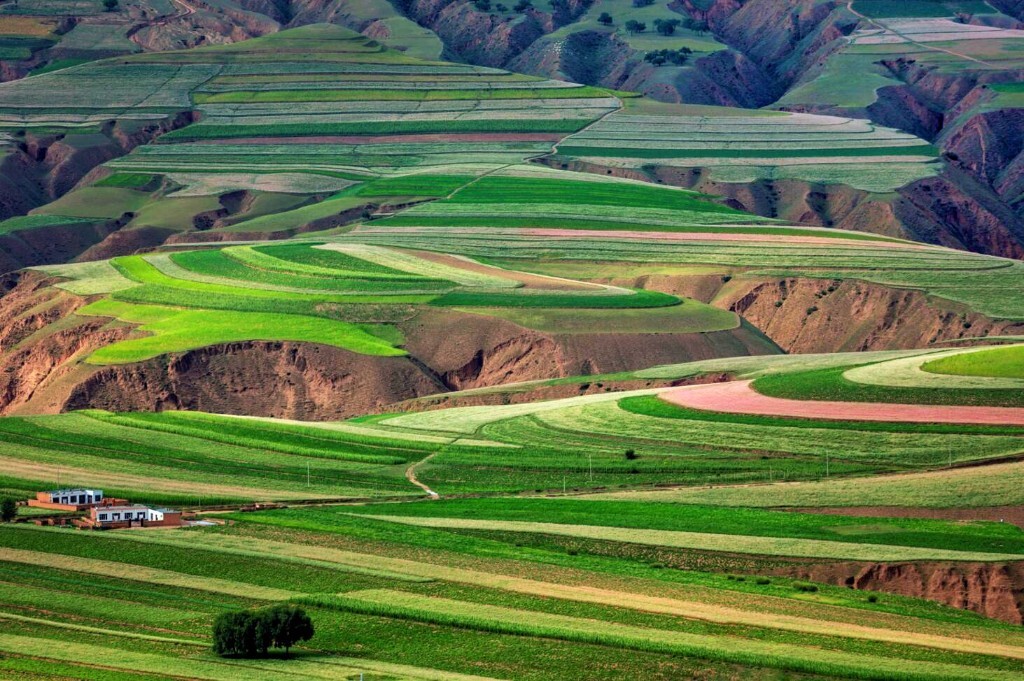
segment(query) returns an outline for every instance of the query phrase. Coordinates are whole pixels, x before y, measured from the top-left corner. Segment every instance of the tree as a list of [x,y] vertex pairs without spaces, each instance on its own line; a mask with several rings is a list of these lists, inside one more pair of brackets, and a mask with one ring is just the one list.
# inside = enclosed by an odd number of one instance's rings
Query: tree
[[646,30],[646,24],[635,20],[628,20],[625,25],[626,30],[631,34],[642,33]]
[[273,646],[279,648],[284,648],[286,657],[292,646],[297,643],[310,640],[315,633],[311,618],[300,607],[281,604],[272,607],[266,613],[272,634]]
[[655,28],[658,33],[664,36],[670,36],[674,34],[676,29],[682,22],[678,19],[671,19],[667,20],[659,19],[655,19],[654,24]]
[[262,610],[223,613],[216,618],[213,627],[213,651],[220,656],[265,657],[271,647],[284,648],[286,657],[294,644],[310,640],[314,634],[314,627],[308,615],[299,607],[281,604]]
[[484,12],[490,11],[491,7],[491,0],[475,0],[474,4],[477,10]]
[[689,17],[682,22],[683,28],[694,32],[701,36],[710,30],[707,20],[700,20]]
[[103,4],[105,11],[112,12],[118,8],[119,0],[103,0]]
[[683,47],[676,50],[667,49],[648,51],[644,57],[644,61],[652,64],[655,66],[661,66],[667,63],[671,63],[678,66],[684,65],[692,52],[691,48]]
[[13,499],[4,499],[0,507],[0,518],[4,522],[10,522],[14,520],[18,511],[16,503]]
[[602,12],[598,18],[598,22],[603,25],[608,26],[613,25],[614,21],[612,16],[607,12]]
[[519,12],[524,12],[533,8],[532,0],[519,0],[513,8],[514,11]]
[[638,457],[634,449],[626,449],[624,455],[627,460],[636,460]]

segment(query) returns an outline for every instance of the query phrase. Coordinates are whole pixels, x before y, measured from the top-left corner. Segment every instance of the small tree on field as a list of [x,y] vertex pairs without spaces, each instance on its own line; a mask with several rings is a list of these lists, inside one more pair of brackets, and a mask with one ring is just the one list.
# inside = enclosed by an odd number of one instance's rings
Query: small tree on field
[[628,32],[632,34],[641,33],[646,30],[646,24],[635,20],[630,20],[626,22],[625,27]]
[[4,522],[11,522],[17,517],[17,507],[16,502],[12,499],[4,499],[0,505],[0,518]]
[[106,11],[111,12],[117,9],[119,4],[119,0],[103,0],[103,5]]
[[710,28],[708,22],[705,20],[696,19],[689,17],[682,21],[683,28],[694,32],[701,36],[707,32]]
[[674,34],[677,27],[681,24],[681,20],[677,19],[671,19],[667,20],[659,19],[655,19],[654,24],[655,28],[658,33],[664,36],[670,36]]
[[217,617],[213,626],[213,652],[222,656],[257,657],[266,656],[271,647],[284,648],[286,657],[291,647],[297,643],[311,639],[314,633],[314,628],[311,620],[302,608],[282,604],[261,610],[224,613]]
[[634,449],[627,449],[624,454],[626,460],[636,460],[638,457]]
[[519,0],[513,8],[514,11],[519,12],[524,12],[533,8],[532,0]]
[[598,22],[603,25],[607,26],[611,26],[614,22],[613,17],[607,12],[602,12],[598,18]]

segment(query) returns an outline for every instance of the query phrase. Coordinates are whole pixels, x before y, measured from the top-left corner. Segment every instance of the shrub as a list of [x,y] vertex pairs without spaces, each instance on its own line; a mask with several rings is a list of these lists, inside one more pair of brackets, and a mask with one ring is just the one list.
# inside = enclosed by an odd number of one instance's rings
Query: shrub
[[119,4],[119,0],[103,0],[103,5],[106,11],[111,12],[117,9]]
[[771,584],[771,580],[767,578],[763,577],[761,577],[756,579],[755,583],[762,586]]
[[302,608],[281,604],[262,610],[221,613],[216,619],[213,626],[213,652],[221,656],[258,657],[265,656],[271,647],[284,648],[286,657],[293,644],[310,640],[314,634],[314,628],[311,620]]
[[614,22],[613,17],[607,12],[602,12],[598,19],[599,23],[606,26],[611,26]]
[[475,0],[474,5],[477,10],[484,12],[490,11],[491,7],[491,0]]
[[625,458],[628,460],[635,460],[640,457],[636,453],[634,449],[627,449],[624,454]]
[[867,601],[870,603],[877,603],[879,600],[878,596],[874,594],[872,594],[867,597]]
[[802,582],[797,582],[792,585],[798,591],[808,593],[813,593],[818,591],[818,585]]
[[513,8],[514,11],[519,12],[524,12],[530,9],[532,9],[533,5],[531,0],[519,0]]
[[0,518],[4,522],[10,522],[14,520],[17,515],[17,505],[13,499],[4,499],[0,507]]

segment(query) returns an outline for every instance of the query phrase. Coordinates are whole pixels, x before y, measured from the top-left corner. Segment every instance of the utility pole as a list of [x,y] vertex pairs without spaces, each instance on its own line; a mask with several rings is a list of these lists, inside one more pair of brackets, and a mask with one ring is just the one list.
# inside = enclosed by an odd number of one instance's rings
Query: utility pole
[[593,471],[592,452],[588,453],[589,467],[589,479],[592,483],[593,479]]
[[307,488],[310,487],[310,464],[308,460],[307,463]]
[[566,485],[566,477],[563,473],[563,495],[565,495],[567,490]]

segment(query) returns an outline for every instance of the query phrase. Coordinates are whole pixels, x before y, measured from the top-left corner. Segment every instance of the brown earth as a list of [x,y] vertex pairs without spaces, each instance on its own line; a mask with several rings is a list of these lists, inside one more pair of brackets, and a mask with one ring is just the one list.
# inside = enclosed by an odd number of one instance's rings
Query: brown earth
[[919,291],[897,289],[855,280],[825,280],[794,278],[767,279],[754,276],[737,275],[725,281],[721,275],[684,276],[674,275],[651,275],[646,277],[614,279],[610,282],[624,286],[641,287],[693,298],[737,313],[789,353],[845,352],[930,347],[939,342],[988,336],[1024,334],[1024,323],[993,320],[956,303],[931,297]]
[[875,591],[931,600],[953,607],[974,611],[989,617],[1016,624],[1024,624],[1024,562],[998,563],[947,563],[925,562],[873,564],[836,562],[813,565],[794,565],[770,571],[774,574],[849,587],[855,589]]

